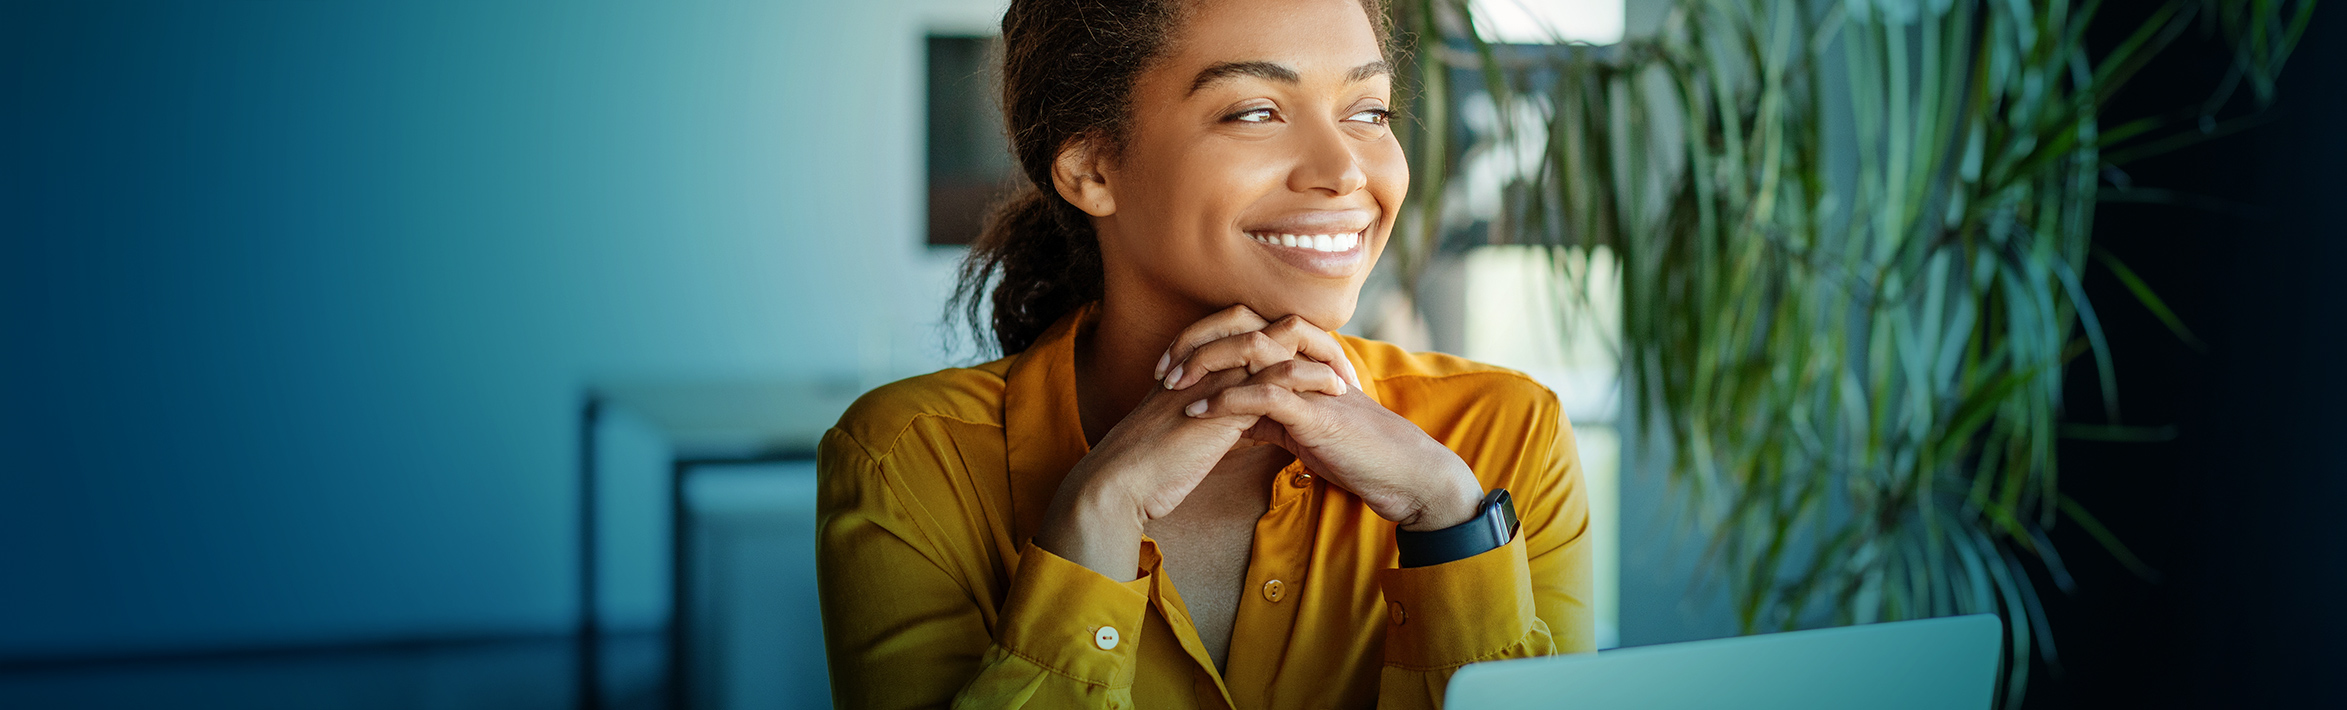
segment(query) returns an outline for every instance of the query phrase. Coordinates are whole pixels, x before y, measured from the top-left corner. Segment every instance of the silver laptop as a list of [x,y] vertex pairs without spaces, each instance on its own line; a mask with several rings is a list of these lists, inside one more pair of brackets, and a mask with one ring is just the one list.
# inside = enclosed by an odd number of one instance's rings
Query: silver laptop
[[1739,710],[1849,710],[1891,708],[1906,710],[1985,710],[1991,707],[2003,644],[2001,620],[1992,613],[1617,649],[1599,653],[1477,663],[1461,669],[1448,683],[1445,706],[1451,710],[1735,708]]

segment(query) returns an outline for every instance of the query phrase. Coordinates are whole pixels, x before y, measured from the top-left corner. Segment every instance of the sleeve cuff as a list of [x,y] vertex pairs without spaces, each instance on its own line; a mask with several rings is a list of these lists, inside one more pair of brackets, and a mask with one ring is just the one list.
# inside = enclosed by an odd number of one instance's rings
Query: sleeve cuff
[[1496,657],[1527,638],[1537,617],[1534,594],[1522,532],[1506,545],[1468,558],[1426,567],[1385,569],[1379,573],[1379,582],[1387,602],[1386,657],[1388,664],[1412,670],[1446,669]]
[[1031,544],[1026,545],[995,630],[996,643],[1011,653],[1072,679],[1113,688],[1131,687],[1135,674],[1141,632],[1149,602],[1147,591],[1160,565],[1145,549],[1143,575],[1130,582],[1118,582]]

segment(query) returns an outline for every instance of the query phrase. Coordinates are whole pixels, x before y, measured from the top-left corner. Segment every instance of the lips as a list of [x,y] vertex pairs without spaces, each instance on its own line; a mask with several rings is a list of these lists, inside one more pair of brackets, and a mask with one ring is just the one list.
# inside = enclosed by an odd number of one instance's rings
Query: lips
[[1311,276],[1333,279],[1348,279],[1365,272],[1370,262],[1366,239],[1379,216],[1377,209],[1351,209],[1317,209],[1292,212],[1239,224],[1241,233],[1275,258]]

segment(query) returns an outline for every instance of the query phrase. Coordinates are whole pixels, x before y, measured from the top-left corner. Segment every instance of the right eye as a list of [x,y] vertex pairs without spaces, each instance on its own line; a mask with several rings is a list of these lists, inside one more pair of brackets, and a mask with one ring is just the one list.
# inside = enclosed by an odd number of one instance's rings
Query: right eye
[[1256,108],[1236,112],[1225,117],[1225,121],[1248,123],[1268,123],[1276,119],[1276,112],[1270,108]]

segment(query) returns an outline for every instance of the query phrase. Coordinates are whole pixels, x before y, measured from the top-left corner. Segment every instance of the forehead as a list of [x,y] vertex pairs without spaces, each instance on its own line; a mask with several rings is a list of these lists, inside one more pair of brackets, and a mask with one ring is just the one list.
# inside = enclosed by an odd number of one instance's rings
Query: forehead
[[1364,5],[1358,0],[1200,0],[1191,5],[1177,37],[1156,73],[1161,81],[1176,83],[1186,90],[1197,73],[1213,65],[1232,62],[1270,62],[1294,68],[1306,82],[1342,80],[1353,68],[1382,59],[1382,53]]

